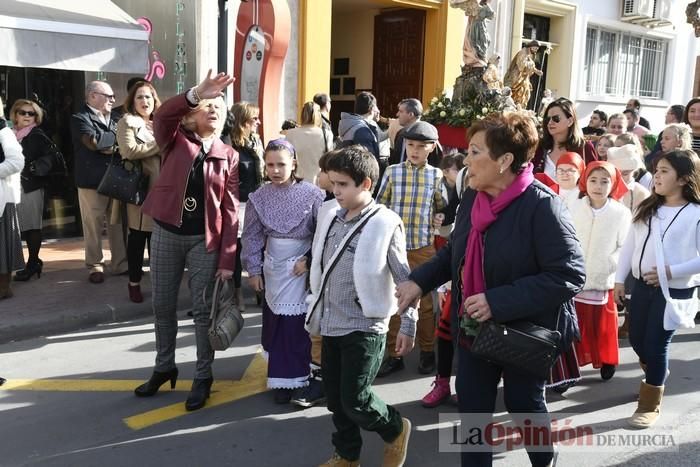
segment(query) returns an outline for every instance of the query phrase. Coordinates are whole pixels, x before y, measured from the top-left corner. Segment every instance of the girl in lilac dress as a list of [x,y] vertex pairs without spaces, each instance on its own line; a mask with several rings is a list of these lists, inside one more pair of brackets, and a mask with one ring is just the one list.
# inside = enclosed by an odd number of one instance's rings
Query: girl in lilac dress
[[297,177],[295,171],[297,164],[294,147],[284,139],[270,141],[265,151],[264,160],[268,183],[249,195],[241,241],[243,248],[241,257],[244,269],[248,271],[250,285],[257,292],[264,291],[262,339],[262,345],[268,356],[268,388],[275,389],[275,403],[289,403],[293,389],[307,386],[310,372],[310,339],[304,328],[304,321],[306,309],[305,299],[307,295],[308,258],[316,225],[317,213],[325,197],[325,193],[315,186]]

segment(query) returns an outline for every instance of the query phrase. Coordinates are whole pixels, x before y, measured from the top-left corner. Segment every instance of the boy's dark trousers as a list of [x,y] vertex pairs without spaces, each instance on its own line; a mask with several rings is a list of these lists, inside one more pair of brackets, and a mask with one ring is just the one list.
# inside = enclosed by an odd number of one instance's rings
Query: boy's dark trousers
[[333,421],[337,431],[331,436],[336,453],[346,460],[355,461],[359,459],[362,443],[360,428],[378,433],[385,442],[390,443],[398,437],[402,430],[402,419],[398,411],[377,397],[371,387],[383,359],[386,340],[386,335],[356,331],[346,335],[335,337],[323,336],[322,349],[323,382],[327,399],[327,407],[333,414]]

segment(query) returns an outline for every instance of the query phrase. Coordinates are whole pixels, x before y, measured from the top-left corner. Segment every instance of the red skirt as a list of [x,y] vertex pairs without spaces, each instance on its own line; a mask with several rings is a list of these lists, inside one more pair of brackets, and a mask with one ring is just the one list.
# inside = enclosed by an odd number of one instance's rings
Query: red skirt
[[575,303],[581,337],[580,341],[575,343],[577,357],[581,367],[592,363],[594,368],[599,368],[605,364],[618,366],[619,362],[618,331],[618,321],[617,310],[612,289],[608,293],[608,302],[604,305],[591,305],[579,302]]
[[449,289],[446,293],[446,297],[444,302],[438,322],[438,326],[436,326],[436,336],[441,339],[452,342],[451,327],[451,292]]

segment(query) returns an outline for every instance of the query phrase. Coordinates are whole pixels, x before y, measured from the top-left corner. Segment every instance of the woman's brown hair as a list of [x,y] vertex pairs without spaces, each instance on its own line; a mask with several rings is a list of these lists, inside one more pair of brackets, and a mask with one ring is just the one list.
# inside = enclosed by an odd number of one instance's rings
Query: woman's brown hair
[[230,135],[232,144],[235,147],[245,147],[247,136],[245,134],[245,125],[249,120],[253,119],[255,115],[259,114],[259,107],[249,102],[241,101],[232,106],[231,110],[234,120]]
[[301,115],[301,125],[310,125],[321,128],[322,123],[322,118],[320,109],[319,105],[315,103],[310,101],[303,104]]
[[467,133],[469,140],[476,134],[484,131],[486,143],[493,160],[507,153],[513,154],[513,162],[510,167],[511,171],[516,174],[521,172],[525,166],[532,158],[538,142],[538,134],[537,129],[531,117],[523,112],[491,113],[483,119],[473,123]]
[[[700,204],[700,159],[694,151],[690,150],[676,150],[665,154],[661,154],[654,162],[654,173],[660,160],[666,160],[673,168],[676,172],[678,178],[682,179],[686,182],[682,189],[682,195],[685,200],[696,204]],[[634,222],[645,222],[659,210],[657,209],[665,203],[665,198],[652,190],[651,196],[641,202],[634,217]]]
[[[558,98],[549,104],[546,109],[544,114],[546,119],[550,109],[557,107],[565,114],[567,118],[571,118],[573,121],[572,125],[568,127],[568,131],[567,138],[565,142],[565,146],[566,150],[575,152],[581,149],[585,142],[582,130],[580,128],[573,103],[569,99],[563,98]],[[547,150],[553,150],[555,142],[549,131],[546,123],[542,126],[543,135],[541,145],[542,149]]]
[[127,96],[124,103],[124,107],[127,112],[134,115],[138,115],[134,103],[135,97],[138,90],[144,87],[148,87],[150,90],[153,97],[154,103],[154,108],[151,114],[151,120],[155,112],[161,105],[157,92],[154,86],[150,82],[146,81],[139,81],[131,87]]

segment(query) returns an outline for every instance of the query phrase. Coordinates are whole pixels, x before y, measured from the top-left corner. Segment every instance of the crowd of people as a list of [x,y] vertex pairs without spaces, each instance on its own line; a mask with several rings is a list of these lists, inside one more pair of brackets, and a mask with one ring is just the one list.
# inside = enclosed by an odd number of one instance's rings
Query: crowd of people
[[[605,381],[613,377],[619,362],[618,338],[629,337],[643,373],[637,409],[628,422],[636,428],[651,427],[657,420],[669,368],[667,351],[676,329],[692,326],[696,311],[689,308],[700,280],[700,98],[669,107],[663,132],[652,134],[635,98],[619,113],[592,112],[588,126],[580,128],[575,103],[562,97],[548,102],[541,122],[525,112],[503,112],[478,120],[468,129],[466,154],[441,145],[438,129],[423,120],[421,101],[410,97],[399,102],[395,120],[382,119],[373,94],[359,92],[353,112],[342,113],[335,137],[329,115],[332,101],[323,93],[302,105],[300,125],[286,120],[280,134],[264,145],[258,133],[260,108],[242,101],[227,110],[222,95],[234,79],[210,72],[200,84],[162,103],[150,81],[131,80],[123,107],[113,110],[114,94],[107,82],[88,83],[84,107],[72,117],[75,168],[89,282],[97,285],[105,280],[101,241],[105,224],[111,248],[111,274],[128,274],[128,298],[135,303],[145,301],[141,288],[145,249],[149,251],[156,354],[153,373],[134,393],[141,397],[153,397],[164,383],[176,384],[177,293],[184,273],[188,271],[197,354],[192,387],[185,404],[187,411],[205,407],[212,386],[214,353],[207,336],[210,320],[206,299],[216,278],[233,281],[235,304],[245,311],[242,271],[262,306],[262,345],[268,361],[267,383],[277,403],[309,407],[325,401],[333,417],[333,456],[324,466],[359,466],[362,429],[378,433],[385,443],[384,465],[404,464],[412,423],[371,391],[374,379],[405,370],[404,358],[416,343],[420,351],[418,373],[436,375],[421,404],[432,409],[452,399],[463,413],[493,413],[499,383],[503,380],[505,405],[509,412],[539,414],[532,423],[548,426],[545,388],[562,393],[581,381],[580,368],[591,364]],[[40,128],[44,111],[32,100],[19,99],[10,109],[11,130],[0,118],[0,299],[12,296],[10,282],[40,278],[44,187],[53,167],[61,161],[51,140]],[[492,362],[471,351],[487,320],[504,325],[522,320],[559,333],[558,357],[544,378],[515,365]],[[114,157],[138,165],[149,178],[144,204],[120,203],[97,190]],[[492,465],[491,452],[462,452],[462,465]],[[528,451],[533,466],[552,465],[555,453],[553,448]],[[28,257],[24,260],[20,237],[26,242]],[[456,365],[456,394],[450,383]]]

